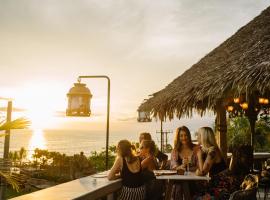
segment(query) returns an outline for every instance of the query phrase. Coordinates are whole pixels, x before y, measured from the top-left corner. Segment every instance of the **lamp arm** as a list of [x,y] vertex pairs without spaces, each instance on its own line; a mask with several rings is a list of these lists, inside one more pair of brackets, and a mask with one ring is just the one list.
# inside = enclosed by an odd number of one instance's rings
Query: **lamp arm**
[[108,163],[109,151],[108,153],[109,145],[109,124],[110,120],[109,122],[110,114],[110,86],[111,88],[110,83],[110,78],[108,76],[104,75],[96,75],[92,76],[79,76],[78,79],[78,83],[79,81],[80,83],[81,79],[86,78],[103,78],[107,79],[108,83],[107,94],[107,115],[106,132],[106,170],[108,170]]

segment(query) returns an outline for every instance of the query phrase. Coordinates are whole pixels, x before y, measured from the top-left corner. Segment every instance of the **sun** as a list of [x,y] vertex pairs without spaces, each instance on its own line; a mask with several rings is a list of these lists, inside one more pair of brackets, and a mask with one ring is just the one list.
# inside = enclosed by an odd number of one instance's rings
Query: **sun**
[[52,119],[51,119],[54,115],[54,111],[49,109],[51,108],[49,107],[48,106],[46,110],[46,107],[40,108],[41,107],[36,107],[32,105],[32,107],[27,109],[26,113],[26,117],[31,121],[31,125],[30,128],[36,130],[42,129],[49,128],[51,127],[53,123],[52,124]]
[[36,129],[34,130],[49,128],[53,128],[55,125],[57,120],[55,116],[57,111],[65,109],[66,101],[65,96],[65,92],[66,92],[64,88],[60,88],[53,84],[44,84],[38,83],[40,84],[35,84],[27,85],[20,89],[16,96],[15,101],[16,101],[14,105],[25,109],[24,114],[31,122],[31,129]]

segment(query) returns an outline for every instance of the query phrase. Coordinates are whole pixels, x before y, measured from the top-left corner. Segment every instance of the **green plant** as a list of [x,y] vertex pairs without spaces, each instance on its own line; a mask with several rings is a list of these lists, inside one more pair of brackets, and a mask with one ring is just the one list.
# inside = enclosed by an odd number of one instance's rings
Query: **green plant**
[[230,148],[235,148],[233,147],[238,146],[241,144],[250,144],[250,133],[251,135],[250,129],[249,122],[247,118],[245,117],[235,117],[237,118],[232,118],[228,120],[227,136],[228,144]]
[[[104,149],[100,152],[94,151],[92,151],[90,156],[89,159],[92,164],[97,172],[103,171],[107,169],[105,167],[105,163],[106,153]],[[108,166],[110,169],[113,164],[116,156],[116,154],[115,156],[116,150],[116,146],[111,146],[110,145],[109,150]]]
[[[22,129],[26,128],[30,125],[30,121],[25,118],[19,118],[15,120],[9,122],[3,121],[0,122],[0,131],[5,131],[15,129]],[[0,170],[0,176],[4,178],[7,182],[9,184],[17,191],[19,190],[19,186],[18,183],[14,177],[12,177],[12,175],[6,172],[4,172]],[[0,133],[0,137],[6,136],[8,134],[6,133],[2,133],[1,135]]]
[[[251,136],[250,126],[249,121],[246,117],[235,117],[237,118],[232,118],[228,120],[227,135],[227,140],[229,148],[230,152],[233,148],[243,144],[250,144]],[[270,147],[270,136],[269,138],[270,131],[270,127],[268,123],[263,120],[260,120],[256,122],[256,123],[254,139],[254,150],[257,151],[268,151]]]

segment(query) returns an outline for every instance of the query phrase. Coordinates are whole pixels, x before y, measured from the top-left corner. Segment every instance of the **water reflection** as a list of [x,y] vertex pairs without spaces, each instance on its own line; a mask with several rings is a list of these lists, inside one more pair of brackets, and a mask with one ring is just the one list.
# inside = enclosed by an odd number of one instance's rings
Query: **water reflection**
[[29,150],[27,154],[27,158],[31,160],[32,158],[32,154],[33,154],[35,149],[37,148],[42,149],[47,149],[47,146],[46,141],[44,135],[44,133],[42,129],[35,129],[34,131],[33,129],[32,135],[29,142],[28,148]]

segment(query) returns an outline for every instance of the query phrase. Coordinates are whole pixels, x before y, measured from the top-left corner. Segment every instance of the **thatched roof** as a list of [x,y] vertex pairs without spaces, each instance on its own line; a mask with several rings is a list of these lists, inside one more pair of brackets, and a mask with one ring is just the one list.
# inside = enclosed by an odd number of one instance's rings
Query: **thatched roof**
[[176,115],[178,117],[187,116],[191,116],[194,109],[202,114],[208,109],[214,110],[217,103],[229,97],[244,95],[249,96],[257,93],[269,96],[270,92],[270,6],[268,8],[246,25],[239,30],[232,36],[204,57],[172,82],[162,90],[156,93],[139,107],[139,110],[151,111],[155,116],[159,116],[160,118],[167,117],[171,119]]

